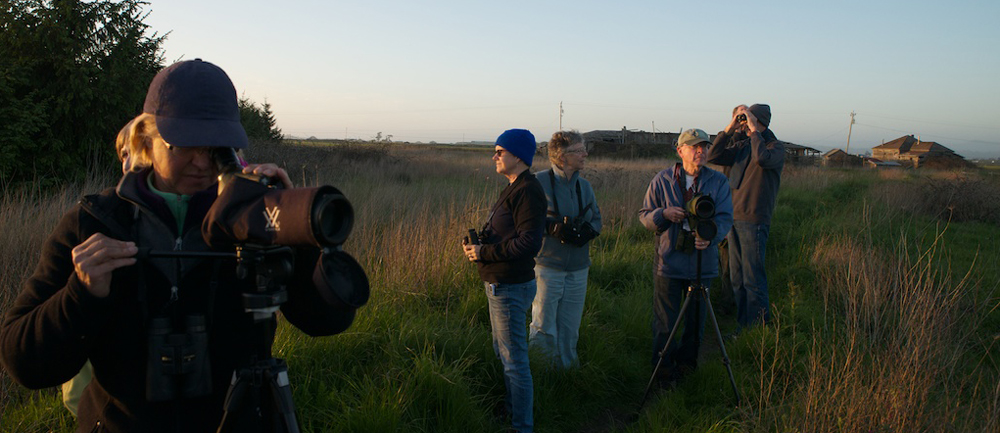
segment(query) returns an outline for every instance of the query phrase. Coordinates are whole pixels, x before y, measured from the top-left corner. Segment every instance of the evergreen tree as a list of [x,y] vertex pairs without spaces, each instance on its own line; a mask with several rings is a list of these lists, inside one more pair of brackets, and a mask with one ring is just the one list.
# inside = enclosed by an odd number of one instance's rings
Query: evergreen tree
[[276,143],[280,143],[283,138],[281,129],[277,127],[277,122],[270,105],[266,100],[259,106],[247,98],[241,97],[238,102],[240,110],[241,122],[248,136],[252,140],[256,140]]
[[0,181],[34,180],[49,183],[81,175],[92,163],[107,163],[114,159],[113,139],[123,125],[141,111],[147,86],[162,64],[161,45],[166,37],[148,33],[148,26],[142,22],[148,14],[142,10],[149,3],[139,0],[83,2],[79,0],[4,0],[0,5],[0,77]]

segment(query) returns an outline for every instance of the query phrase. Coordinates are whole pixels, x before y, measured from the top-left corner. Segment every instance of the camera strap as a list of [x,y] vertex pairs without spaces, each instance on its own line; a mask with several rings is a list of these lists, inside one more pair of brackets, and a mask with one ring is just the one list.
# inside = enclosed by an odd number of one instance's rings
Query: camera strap
[[682,163],[678,163],[675,165],[674,174],[675,180],[680,188],[683,199],[685,203],[692,198],[694,194],[700,192],[700,186],[698,180],[700,176],[700,169],[698,174],[694,176],[693,184],[690,191],[686,185],[687,181],[687,175],[683,168]]
[[510,183],[503,191],[500,197],[497,201],[493,206],[489,215],[488,216],[486,221],[482,227],[479,233],[485,233],[487,232],[493,217],[498,209],[507,198],[512,194],[514,189],[514,185],[519,179],[514,182],[515,183]]
[[[554,210],[557,217],[563,216],[559,210],[556,188],[556,182],[554,170],[550,169],[549,172],[549,176],[552,194]],[[582,196],[579,178],[576,181],[576,190],[578,201],[578,217],[582,217],[585,212],[582,201]],[[590,205],[586,208],[589,209]]]

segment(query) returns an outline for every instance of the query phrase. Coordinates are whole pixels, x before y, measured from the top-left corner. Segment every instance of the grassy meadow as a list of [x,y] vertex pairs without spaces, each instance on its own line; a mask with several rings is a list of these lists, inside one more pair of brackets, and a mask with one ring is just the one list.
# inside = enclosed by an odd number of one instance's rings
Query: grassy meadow
[[[552,370],[539,358],[532,358],[537,432],[951,432],[1000,432],[1000,177],[997,172],[884,172],[786,167],[771,232],[767,259],[774,324],[745,332],[726,345],[743,402],[736,406],[712,330],[707,330],[699,369],[672,389],[655,392],[641,409],[639,403],[649,375],[653,238],[635,216],[651,176],[674,161],[662,159],[624,160],[590,158],[583,175],[594,185],[605,226],[590,250],[593,259],[579,345],[582,367],[569,371]],[[495,173],[488,149],[435,146],[305,144],[281,147],[257,146],[248,159],[282,163],[299,185],[331,184],[342,190],[355,205],[356,225],[345,247],[368,271],[373,294],[349,331],[334,337],[310,338],[283,322],[273,351],[288,362],[298,418],[303,432],[503,432],[507,424],[493,415],[505,393],[500,362],[493,355],[486,299],[475,269],[461,254],[460,239],[469,227],[480,227],[506,180]],[[94,173],[87,182],[58,191],[4,190],[0,204],[0,312],[6,309],[37,262],[39,247],[62,213],[81,196],[117,182],[111,173]],[[76,426],[54,389],[28,391],[0,372],[0,432],[69,432]],[[736,328],[730,296],[715,291],[713,297],[723,334]],[[548,168],[544,156],[536,156],[534,171]]]

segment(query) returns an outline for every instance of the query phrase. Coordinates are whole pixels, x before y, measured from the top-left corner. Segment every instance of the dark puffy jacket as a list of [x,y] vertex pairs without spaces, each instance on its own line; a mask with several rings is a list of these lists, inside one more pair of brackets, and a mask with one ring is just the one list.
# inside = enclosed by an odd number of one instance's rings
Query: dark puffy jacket
[[[208,432],[216,430],[222,416],[223,402],[234,371],[273,343],[274,321],[255,324],[243,308],[241,294],[255,289],[254,277],[237,280],[234,260],[155,258],[141,258],[137,264],[114,270],[109,297],[93,297],[77,278],[72,261],[72,249],[97,232],[116,239],[134,241],[140,249],[210,251],[201,236],[199,221],[215,198],[214,188],[195,195],[191,200],[184,232],[178,237],[173,219],[162,200],[145,187],[146,172],[126,174],[117,188],[86,197],[63,217],[44,245],[39,264],[5,315],[0,330],[0,362],[13,379],[30,388],[54,387],[73,377],[90,358],[95,376],[80,398],[78,432]],[[164,402],[146,401],[147,340],[149,317],[157,316],[176,318],[204,314],[207,322],[212,390],[207,396]],[[294,279],[288,283],[288,301],[280,308],[286,318],[295,326],[312,335],[332,335],[349,328],[356,310],[346,305],[332,306],[323,302],[311,277],[319,255],[315,249],[296,249]]]

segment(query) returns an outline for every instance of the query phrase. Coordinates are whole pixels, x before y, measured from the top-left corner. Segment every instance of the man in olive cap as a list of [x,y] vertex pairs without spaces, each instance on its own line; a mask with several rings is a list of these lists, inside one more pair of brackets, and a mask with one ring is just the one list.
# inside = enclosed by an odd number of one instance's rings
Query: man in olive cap
[[749,107],[740,106],[734,111],[731,121],[724,131],[718,134],[708,153],[708,162],[722,166],[728,176],[732,194],[734,224],[728,238],[730,277],[737,308],[737,320],[741,329],[757,323],[766,323],[770,321],[768,289],[764,263],[765,250],[785,157],[784,146],[769,128],[771,117],[770,107],[765,104],[755,104]]
[[[676,145],[681,162],[658,173],[651,181],[639,212],[640,223],[657,235],[653,298],[653,366],[657,365],[665,347],[664,360],[668,368],[658,371],[661,384],[675,381],[696,368],[700,345],[703,339],[705,320],[708,314],[706,300],[696,297],[684,316],[684,329],[679,342],[667,340],[681,313],[681,307],[688,289],[699,282],[704,286],[710,286],[712,278],[718,277],[718,244],[724,239],[732,224],[732,203],[730,187],[725,175],[705,166],[706,146],[710,143],[708,134],[700,129],[690,129],[681,133]],[[710,197],[715,205],[715,212],[711,219],[717,229],[712,238],[702,239],[687,216],[686,206],[696,195]]]

